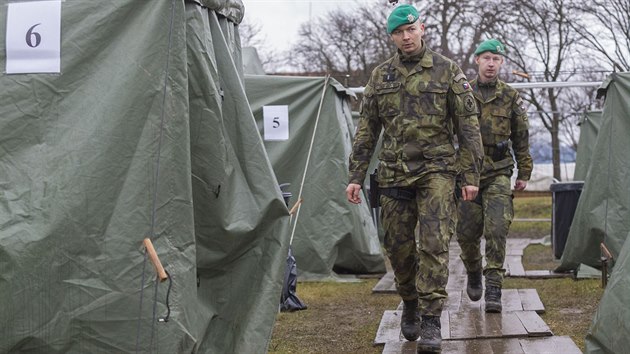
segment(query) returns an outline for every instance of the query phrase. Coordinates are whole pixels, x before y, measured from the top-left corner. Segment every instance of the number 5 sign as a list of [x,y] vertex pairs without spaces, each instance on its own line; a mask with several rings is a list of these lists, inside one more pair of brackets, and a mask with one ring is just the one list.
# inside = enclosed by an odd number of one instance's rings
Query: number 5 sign
[[263,116],[264,140],[268,141],[289,140],[289,131],[288,106],[263,106]]
[[31,73],[60,73],[61,13],[61,1],[57,0],[50,1],[40,1],[16,3],[9,3],[8,8],[6,38],[6,74]]

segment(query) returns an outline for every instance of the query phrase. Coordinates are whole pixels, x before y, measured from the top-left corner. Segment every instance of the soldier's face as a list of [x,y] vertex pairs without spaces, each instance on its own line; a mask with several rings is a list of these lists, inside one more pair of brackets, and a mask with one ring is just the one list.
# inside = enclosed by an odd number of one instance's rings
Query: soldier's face
[[477,63],[478,67],[478,73],[480,78],[482,82],[486,82],[494,80],[498,76],[499,70],[503,62],[503,55],[495,54],[491,52],[484,52],[475,58],[475,62]]
[[405,54],[415,54],[420,52],[422,43],[421,40],[424,33],[424,24],[417,21],[414,23],[400,26],[391,33],[391,37],[398,49],[402,51]]

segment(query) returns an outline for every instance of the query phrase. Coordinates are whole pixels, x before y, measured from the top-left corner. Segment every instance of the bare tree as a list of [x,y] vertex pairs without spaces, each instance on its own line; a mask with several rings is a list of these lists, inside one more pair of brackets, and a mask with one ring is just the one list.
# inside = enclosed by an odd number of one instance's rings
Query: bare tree
[[[513,65],[517,66],[522,72],[529,73],[529,82],[534,80],[548,82],[567,81],[577,76],[575,52],[578,36],[569,23],[575,19],[575,14],[567,4],[571,0],[534,0],[525,2],[513,2],[508,13],[517,14],[511,18],[508,25],[504,27],[502,32],[497,33],[510,48],[508,55]],[[560,136],[561,126],[574,126],[576,119],[575,114],[567,114],[565,103],[569,101],[568,96],[563,97],[563,92],[567,89],[551,88],[545,89],[531,89],[525,93],[525,97],[534,107],[537,116],[550,134],[554,178],[561,180],[560,161]]]
[[325,72],[337,76],[343,77],[350,75],[349,85],[364,85],[373,67],[392,54],[393,48],[386,33],[386,20],[389,9],[384,1],[383,3],[361,3],[356,10],[335,10],[309,23],[303,24],[299,31],[300,43],[292,48],[289,62],[303,71],[320,73]]
[[270,49],[266,44],[266,37],[261,34],[261,25],[258,23],[248,21],[246,17],[239,26],[239,35],[241,39],[241,47],[255,47],[262,64],[266,71],[273,71],[274,68],[282,62],[283,58],[277,54],[274,50]]
[[421,17],[426,16],[424,20],[426,28],[426,41],[434,50],[458,63],[464,72],[471,78],[476,74],[475,66],[473,62],[474,52],[478,44],[484,40],[489,38],[489,34],[496,33],[505,25],[507,17],[502,14],[508,0],[481,0],[477,1],[465,0],[423,0],[418,2],[417,6],[421,13]]
[[[301,43],[293,48],[290,62],[304,71],[315,72],[328,72],[334,74],[348,73],[352,76],[350,81],[354,85],[364,85],[374,67],[393,55],[395,48],[386,32],[387,17],[393,8],[386,0],[376,3],[357,3],[357,8],[352,10],[337,10],[329,12],[326,16],[302,25],[299,34]],[[432,49],[456,61],[468,75],[473,75],[474,71],[472,58],[476,46],[485,38],[487,33],[497,32],[503,25],[504,21],[500,11],[506,0],[482,0],[481,2],[472,0],[444,0],[436,1],[422,0],[417,3],[421,18],[426,27],[426,41]]]
[[578,2],[573,5],[580,15],[572,22],[572,26],[584,41],[582,45],[586,50],[597,53],[599,58],[610,65],[614,71],[630,71],[630,0],[592,0],[587,2]]

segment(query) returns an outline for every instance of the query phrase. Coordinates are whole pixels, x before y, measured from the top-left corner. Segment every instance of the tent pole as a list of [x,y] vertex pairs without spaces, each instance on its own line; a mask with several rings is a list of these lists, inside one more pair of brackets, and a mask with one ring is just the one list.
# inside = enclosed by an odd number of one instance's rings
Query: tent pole
[[[300,184],[300,188],[297,199],[299,203],[298,206],[295,219],[292,230],[289,245],[293,245],[292,244],[301,207],[303,187],[304,187],[305,179],[314,143],[315,136],[317,131],[318,124],[325,95],[328,84],[331,75],[326,75],[323,88],[316,119],[314,128],[305,165],[301,183]],[[291,214],[290,223],[293,215]]]

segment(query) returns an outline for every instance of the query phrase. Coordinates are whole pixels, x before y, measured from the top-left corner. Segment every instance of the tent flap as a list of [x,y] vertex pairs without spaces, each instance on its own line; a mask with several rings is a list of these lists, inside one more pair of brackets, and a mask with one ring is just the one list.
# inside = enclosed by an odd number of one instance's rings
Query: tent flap
[[[236,22],[191,1],[116,1],[61,1],[61,74],[0,74],[0,280],[0,352],[77,353],[180,353],[203,352],[226,353],[265,353],[277,313],[288,246],[289,216],[244,92],[238,58],[231,57],[240,49]],[[150,237],[170,280],[159,282],[141,242]],[[5,35],[0,36],[0,65],[6,67]],[[8,0],[0,0],[0,22],[7,18]],[[237,8],[241,1],[227,1],[225,6]]]

